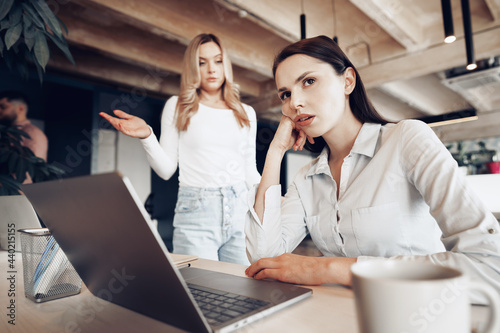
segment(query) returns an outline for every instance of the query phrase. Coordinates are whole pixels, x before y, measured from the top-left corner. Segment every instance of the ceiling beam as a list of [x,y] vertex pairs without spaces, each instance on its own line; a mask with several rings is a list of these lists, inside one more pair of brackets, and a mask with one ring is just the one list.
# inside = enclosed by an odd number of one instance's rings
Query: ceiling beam
[[[465,48],[463,44],[463,39],[459,39],[456,43],[448,44],[444,43],[422,50],[360,68],[358,70],[366,88],[371,88],[376,87],[384,83],[400,80],[404,80],[441,71],[466,64]],[[474,46],[477,59],[486,58],[500,54],[500,29],[499,27],[486,31],[474,33]]]
[[405,119],[422,117],[424,114],[413,108],[409,105],[389,94],[379,89],[368,89],[367,93],[371,102],[381,116],[389,121],[396,122]]
[[[180,1],[176,0],[144,0],[140,2],[133,0],[78,0],[82,4],[90,4],[97,6],[110,13],[114,13],[127,23],[160,36],[186,44],[195,36],[200,33],[211,32],[220,37],[228,51],[233,63],[241,67],[252,70],[267,77],[272,77],[270,65],[276,52],[288,44],[286,40],[276,35],[272,34],[267,30],[247,19],[241,17],[235,12],[228,10],[216,2],[201,0]],[[245,34],[245,38],[240,37]]]
[[490,12],[492,16],[494,21],[496,21],[500,19],[500,0],[485,0],[485,1]]
[[[300,2],[283,2],[283,0],[266,1],[266,0],[243,1],[239,0],[215,0],[216,5],[220,6],[220,11],[229,10],[238,13],[239,17],[244,17],[268,30],[274,34],[278,35],[289,42],[294,42],[300,40],[300,27],[298,23]],[[292,22],[291,17],[294,17],[296,22]]]
[[441,79],[436,75],[427,75],[404,81],[396,81],[385,83],[378,88],[387,93],[404,102],[423,113],[421,117],[426,116],[442,114],[471,108],[471,105],[462,97],[453,91],[447,88],[441,83]]
[[[83,9],[74,5],[61,6],[58,15],[68,28],[69,32],[67,39],[70,43],[99,52],[104,56],[108,56],[143,68],[157,68],[162,71],[180,74],[185,46],[121,23],[112,19],[107,27],[100,24],[98,14],[88,9]],[[260,92],[260,83],[243,76],[243,70],[234,67],[234,81],[240,85],[240,89],[243,93],[255,96]],[[81,10],[87,11],[83,14]]]
[[391,36],[399,43],[409,50],[415,49],[423,42],[424,30],[422,25],[417,16],[412,13],[402,2],[390,0],[349,0],[353,4]]
[[49,70],[55,70],[71,75],[97,82],[122,88],[124,87],[130,87],[132,93],[142,96],[152,92],[155,96],[166,97],[179,94],[179,77],[170,75],[155,68],[142,68],[121,62],[107,57],[103,57],[93,52],[86,50],[82,50],[70,45],[71,49],[76,65],[74,66],[59,52],[51,52],[51,58],[48,65]]

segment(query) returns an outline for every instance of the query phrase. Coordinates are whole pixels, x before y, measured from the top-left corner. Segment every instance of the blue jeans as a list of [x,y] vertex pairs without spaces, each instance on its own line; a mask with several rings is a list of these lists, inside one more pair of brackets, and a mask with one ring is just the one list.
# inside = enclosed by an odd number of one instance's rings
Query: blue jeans
[[180,187],[174,216],[173,253],[195,255],[202,258],[248,265],[249,263],[246,255],[245,236],[244,232],[245,216],[248,210],[246,200],[247,191],[245,183],[219,188],[204,188]]

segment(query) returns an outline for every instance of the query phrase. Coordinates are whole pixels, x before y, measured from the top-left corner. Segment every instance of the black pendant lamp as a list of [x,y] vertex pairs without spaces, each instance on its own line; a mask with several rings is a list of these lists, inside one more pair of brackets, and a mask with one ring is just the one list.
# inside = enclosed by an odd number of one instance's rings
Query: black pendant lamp
[[336,13],[335,6],[335,0],[332,0],[332,4],[333,20],[333,27],[334,33],[333,40],[337,45],[338,43],[338,38],[336,33],[337,23]]
[[451,43],[455,41],[456,37],[454,33],[453,19],[452,14],[451,0],[441,0],[442,13],[443,17],[444,31],[445,36],[444,41],[446,43]]
[[306,37],[306,17],[304,11],[304,9],[303,0],[301,0],[301,3],[302,13],[300,16],[300,21],[301,35],[301,39],[305,39]]
[[467,67],[465,67],[469,70],[473,70],[477,68],[475,61],[473,42],[472,26],[471,21],[471,16],[469,4],[469,0],[461,0],[462,12],[463,19],[464,35],[466,48],[467,60]]

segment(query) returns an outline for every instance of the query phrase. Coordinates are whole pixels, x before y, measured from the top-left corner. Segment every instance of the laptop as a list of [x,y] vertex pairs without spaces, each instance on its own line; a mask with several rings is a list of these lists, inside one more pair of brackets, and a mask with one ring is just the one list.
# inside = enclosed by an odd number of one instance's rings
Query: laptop
[[41,228],[40,222],[29,200],[23,195],[12,195],[10,196],[0,196],[0,210],[1,214],[0,219],[0,248],[3,250],[10,251],[14,250],[21,253],[21,246],[19,229],[36,228]]
[[[95,296],[185,330],[199,332],[226,332],[234,330],[311,296],[312,290],[281,282],[256,280],[192,267],[177,268],[159,234],[149,221],[149,216],[138,198],[129,180],[117,173],[106,173],[24,185],[22,189],[88,288]],[[217,318],[206,309],[207,301],[217,298],[234,298],[234,304]],[[215,310],[222,309],[216,305]],[[239,311],[245,308],[248,312]]]

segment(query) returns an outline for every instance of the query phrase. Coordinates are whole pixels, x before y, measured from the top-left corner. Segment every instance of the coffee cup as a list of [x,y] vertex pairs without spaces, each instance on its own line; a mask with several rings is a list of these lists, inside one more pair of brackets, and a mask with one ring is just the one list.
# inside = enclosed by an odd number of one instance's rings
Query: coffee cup
[[358,322],[361,333],[441,333],[445,332],[462,333],[471,333],[471,308],[469,292],[473,291],[481,293],[488,302],[490,307],[490,314],[485,333],[500,333],[500,297],[497,291],[492,287],[483,283],[469,281],[468,277],[456,269],[424,262],[392,261],[383,261],[375,260],[355,263],[351,268],[353,288],[355,295]]

